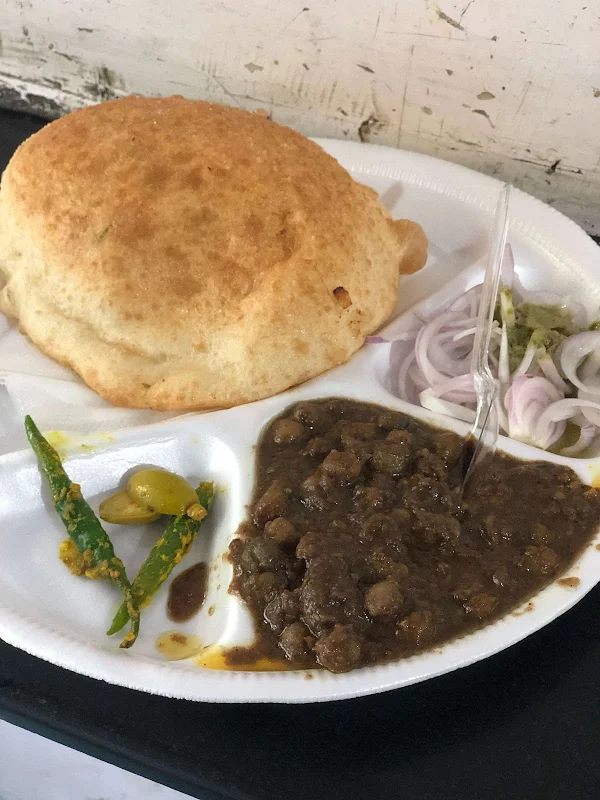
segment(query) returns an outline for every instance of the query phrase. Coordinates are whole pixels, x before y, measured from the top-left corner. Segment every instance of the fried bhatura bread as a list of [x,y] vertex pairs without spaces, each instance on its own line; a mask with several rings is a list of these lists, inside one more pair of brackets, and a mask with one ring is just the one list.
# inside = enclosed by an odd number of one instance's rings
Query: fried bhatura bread
[[18,148],[3,175],[0,192],[0,272],[7,282],[0,294],[0,309],[18,320],[21,330],[46,354],[74,369],[90,387],[115,406],[162,409],[207,409],[232,406],[273,395],[347,360],[388,317],[396,303],[400,275],[418,270],[426,260],[427,243],[421,227],[407,220],[393,221],[372,190],[354,181],[337,161],[311,140],[258,114],[181,97],[151,98],[133,96],[80,110],[47,125]]

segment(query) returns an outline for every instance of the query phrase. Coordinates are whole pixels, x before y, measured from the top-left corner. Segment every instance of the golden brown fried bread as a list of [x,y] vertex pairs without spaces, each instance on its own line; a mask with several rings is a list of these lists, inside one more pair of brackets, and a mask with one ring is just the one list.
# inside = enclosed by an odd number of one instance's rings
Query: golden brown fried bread
[[0,270],[7,282],[0,295],[0,309],[18,319],[21,328],[42,351],[72,368],[98,393],[115,405],[160,409],[205,409],[230,406],[270,396],[346,361],[387,318],[396,302],[400,274],[416,271],[425,263],[427,244],[420,226],[406,220],[393,222],[372,190],[354,181],[334,159],[305,137],[258,114],[181,97],[149,98],[133,96],[80,110],[51,123],[20,146],[3,175],[0,193]]

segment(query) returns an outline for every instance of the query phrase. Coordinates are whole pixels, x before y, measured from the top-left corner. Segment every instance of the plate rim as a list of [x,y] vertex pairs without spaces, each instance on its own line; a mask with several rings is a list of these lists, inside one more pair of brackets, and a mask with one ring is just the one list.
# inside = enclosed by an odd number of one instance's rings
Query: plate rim
[[[302,670],[286,672],[244,672],[212,670],[190,665],[182,669],[185,662],[172,662],[136,656],[135,651],[101,649],[92,642],[70,637],[10,607],[0,604],[0,637],[9,644],[61,667],[116,685],[174,698],[205,702],[295,703],[320,702],[364,696],[407,686],[468,666],[512,646],[561,616],[586,595],[600,580],[600,527],[595,536],[583,550],[568,571],[581,581],[574,590],[561,586],[555,581],[491,624],[410,657],[337,675],[321,670]],[[374,395],[367,391],[357,398],[398,408],[426,421],[441,422],[436,415],[392,396],[383,390]],[[104,450],[118,448],[121,437],[131,442],[147,440],[152,425],[124,431]],[[291,401],[334,395],[327,387],[320,387],[316,381],[311,387],[299,387]],[[194,426],[203,415],[165,421],[161,425],[193,435]],[[536,448],[504,438],[505,450],[513,454],[535,456]],[[265,409],[265,419],[270,418],[291,403],[288,394],[283,393],[271,409]],[[14,454],[14,460],[29,465],[36,464],[32,452],[23,450]],[[466,423],[448,419],[447,427],[463,432],[469,427]],[[406,665],[417,668],[417,672],[398,678]],[[90,460],[103,451],[99,448],[95,453],[80,455]],[[127,660],[135,661],[132,669],[122,670]],[[318,676],[318,681],[304,679],[307,673]],[[239,407],[216,413],[226,414],[238,411]],[[266,401],[251,404],[258,410]],[[544,459],[555,463],[560,457]],[[88,666],[82,667],[83,655]],[[535,600],[533,610],[527,607]]]
[[[319,670],[322,681],[305,680],[306,671],[282,673],[236,672],[206,670],[196,666],[184,670],[174,662],[135,658],[135,674],[123,669],[123,652],[100,651],[97,646],[66,637],[54,630],[51,637],[59,641],[40,647],[37,634],[43,635],[46,626],[23,616],[6,606],[0,604],[0,637],[9,644],[64,668],[116,685],[170,697],[207,702],[266,702],[289,703],[321,702],[369,695],[417,683],[469,665],[510,647],[559,617],[580,600],[600,581],[600,570],[595,569],[598,577],[583,579],[575,590],[567,590],[553,583],[535,595],[536,606],[533,612],[520,616],[521,625],[513,622],[518,609],[505,615],[495,622],[457,639],[412,657],[335,676]],[[491,215],[501,181],[469,168],[419,153],[377,145],[318,138],[314,139],[336,158],[360,180],[361,176],[388,176],[428,189],[432,182],[431,171],[444,173],[445,183],[437,178],[435,191],[475,205]],[[591,260],[600,264],[600,249],[579,225],[554,208],[520,190],[515,190],[515,205],[532,211],[532,218],[521,223],[511,215],[511,226],[554,258],[576,264]],[[149,425],[129,428],[115,434],[117,445],[124,433],[137,437],[150,430],[172,426],[184,429],[203,417],[225,412],[212,412],[208,414],[189,415]],[[330,372],[306,384],[279,395],[283,407],[293,402],[296,395],[308,395],[320,382],[327,383]],[[576,561],[570,571],[591,559],[600,531]],[[540,218],[548,217],[551,211],[551,235],[541,233],[536,226]],[[25,458],[26,450],[0,456],[0,465],[8,469],[11,458]],[[416,674],[403,678],[397,677],[402,664],[418,665]],[[563,244],[573,241],[579,257],[564,253]],[[461,190],[461,177],[476,184],[471,191]],[[511,625],[510,635],[497,637],[498,627]],[[81,666],[81,656],[85,650],[91,651],[88,666]],[[468,654],[473,637],[483,643]],[[562,600],[557,606],[553,598],[554,591],[562,592]],[[386,404],[400,406],[402,402],[390,396]],[[396,173],[409,170],[406,176],[393,176],[393,161]],[[406,404],[415,416],[427,417],[415,412],[418,407]],[[274,398],[268,398],[252,406],[267,405]],[[456,654],[449,659],[443,658],[449,651]],[[438,425],[447,423],[434,415]],[[455,183],[448,180],[452,176],[459,176]],[[427,297],[432,298],[438,292],[430,292]]]

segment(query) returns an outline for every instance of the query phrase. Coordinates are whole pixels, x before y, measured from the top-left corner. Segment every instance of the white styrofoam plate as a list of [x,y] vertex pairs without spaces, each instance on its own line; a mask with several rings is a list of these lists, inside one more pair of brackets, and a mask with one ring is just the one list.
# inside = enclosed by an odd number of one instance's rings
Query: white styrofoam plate
[[[109,639],[104,635],[119,599],[105,582],[77,580],[69,576],[57,557],[57,545],[64,537],[64,528],[52,509],[32,452],[22,451],[0,457],[0,637],[23,650],[80,673],[139,690],[194,700],[233,702],[310,702],[353,697],[408,685],[472,663],[513,644],[560,615],[587,593],[600,579],[600,532],[568,572],[580,580],[573,590],[554,582],[524,607],[475,633],[405,660],[334,676],[326,671],[234,672],[202,668],[194,659],[168,662],[155,649],[156,636],[174,628],[199,637],[206,646],[245,644],[252,640],[252,625],[246,609],[227,591],[232,569],[222,557],[244,515],[253,487],[253,446],[266,421],[296,400],[314,397],[345,396],[378,403],[466,433],[466,424],[438,417],[395,398],[388,389],[386,345],[365,346],[349,363],[280,396],[230,410],[182,417],[154,425],[121,431],[110,437],[72,438],[67,450],[67,469],[95,507],[134,465],[157,464],[195,480],[212,478],[220,487],[210,519],[180,570],[199,560],[211,561],[208,596],[201,612],[187,624],[175,626],[165,617],[166,586],[161,589],[142,617],[142,630],[136,646],[126,652],[118,648],[119,636]],[[402,313],[422,300],[429,311],[477,280],[485,253],[500,182],[461,167],[421,155],[376,146],[324,140],[319,142],[357,178],[377,190],[395,217],[408,217],[423,224],[431,245],[427,267],[403,281],[390,333],[407,322]],[[521,279],[527,287],[554,291],[584,303],[592,313],[600,307],[600,251],[581,229],[553,209],[518,191],[512,193],[509,235]],[[158,535],[159,527],[125,529],[107,526],[130,575],[135,573]],[[542,458],[572,466],[584,481],[591,482],[600,471],[600,458],[581,460],[553,456],[502,437],[500,448],[522,458]]]

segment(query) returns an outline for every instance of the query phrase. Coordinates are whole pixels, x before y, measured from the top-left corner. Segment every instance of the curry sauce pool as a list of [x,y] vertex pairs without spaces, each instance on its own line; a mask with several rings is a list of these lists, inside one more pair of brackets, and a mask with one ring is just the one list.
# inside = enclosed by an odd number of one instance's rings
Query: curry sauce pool
[[190,620],[202,608],[206,596],[208,579],[208,565],[204,562],[198,562],[180,573],[171,583],[167,602],[167,617],[174,622],[184,622]]
[[257,641],[252,651],[264,658],[282,659],[297,668],[322,666],[336,673],[406,656],[461,635],[494,620],[514,608],[564,572],[600,525],[600,492],[582,483],[570,468],[544,462],[526,462],[501,454],[494,456],[486,473],[472,486],[466,499],[459,496],[463,441],[457,434],[427,425],[407,415],[370,404],[337,398],[297,403],[265,427],[257,448],[257,478],[249,519],[242,524],[229,550],[235,573],[231,588],[248,604],[256,623]]

